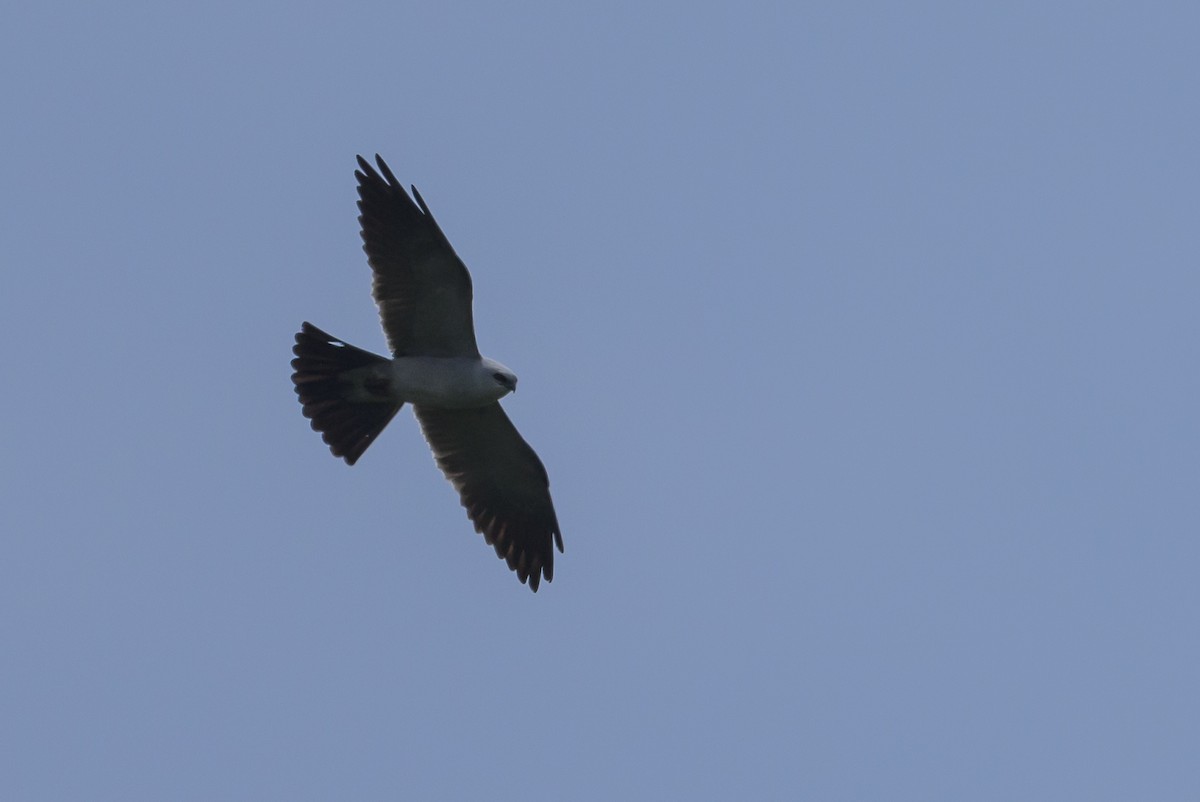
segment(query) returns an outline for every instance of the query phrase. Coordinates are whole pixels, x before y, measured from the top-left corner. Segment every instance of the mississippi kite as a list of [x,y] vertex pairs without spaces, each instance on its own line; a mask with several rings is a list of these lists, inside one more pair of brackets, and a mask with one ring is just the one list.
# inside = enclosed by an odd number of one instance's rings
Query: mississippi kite
[[542,578],[553,581],[554,545],[562,553],[563,543],[543,464],[500,407],[499,399],[516,389],[517,378],[508,368],[479,354],[472,319],[472,284],[468,270],[453,249],[414,186],[411,198],[377,154],[378,170],[359,155],[357,172],[361,233],[373,277],[373,292],[393,358],[389,359],[358,349],[305,322],[295,337],[292,379],[304,413],[334,454],[352,466],[406,402],[410,403],[439,467],[457,490],[474,527],[535,593]]

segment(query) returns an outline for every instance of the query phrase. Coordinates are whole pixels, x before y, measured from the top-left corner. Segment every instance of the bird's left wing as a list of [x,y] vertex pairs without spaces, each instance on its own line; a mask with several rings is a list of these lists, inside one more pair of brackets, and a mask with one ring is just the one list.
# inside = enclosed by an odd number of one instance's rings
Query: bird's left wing
[[457,490],[475,528],[517,574],[536,593],[542,576],[549,582],[553,577],[554,546],[563,551],[562,537],[549,491],[548,476],[538,456],[520,435],[497,401],[482,407],[463,409],[446,409],[415,406],[414,411],[439,466]]

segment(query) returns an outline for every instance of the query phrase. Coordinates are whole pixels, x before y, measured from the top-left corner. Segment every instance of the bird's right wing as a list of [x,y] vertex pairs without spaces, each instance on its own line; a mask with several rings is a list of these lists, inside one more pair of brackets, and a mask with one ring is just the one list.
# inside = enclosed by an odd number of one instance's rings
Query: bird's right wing
[[378,171],[359,155],[357,171],[361,232],[368,261],[374,273],[373,292],[393,356],[478,356],[472,313],[472,286],[469,272],[453,249],[414,186],[413,194],[417,202],[403,189],[382,158],[376,155]]

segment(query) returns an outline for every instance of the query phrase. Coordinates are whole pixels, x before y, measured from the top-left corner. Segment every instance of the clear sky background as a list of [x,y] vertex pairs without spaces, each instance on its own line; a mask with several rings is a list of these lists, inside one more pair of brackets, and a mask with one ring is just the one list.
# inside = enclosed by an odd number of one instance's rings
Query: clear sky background
[[[12,800],[651,799],[1006,800],[1200,799],[1200,423],[1200,175],[1199,14],[1190,3],[428,3],[28,4],[7,8],[0,36],[0,331],[3,335],[0,481],[0,795]],[[384,350],[356,220],[354,155],[378,152],[423,194],[474,277],[479,344],[522,378],[506,409],[547,465],[566,543],[553,583],[531,595],[474,532],[406,410],[352,469],[333,458],[302,417],[289,380],[292,336],[304,319],[366,349]]]

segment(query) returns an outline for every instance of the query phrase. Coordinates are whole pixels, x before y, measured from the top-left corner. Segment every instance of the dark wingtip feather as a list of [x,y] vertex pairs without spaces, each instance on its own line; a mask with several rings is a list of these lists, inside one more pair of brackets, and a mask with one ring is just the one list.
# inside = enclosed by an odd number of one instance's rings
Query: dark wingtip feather
[[432,215],[429,209],[415,185],[411,185],[412,194],[421,210],[424,214],[432,219]]
[[399,187],[399,183],[383,158],[376,152],[375,158],[381,174],[390,186]]

